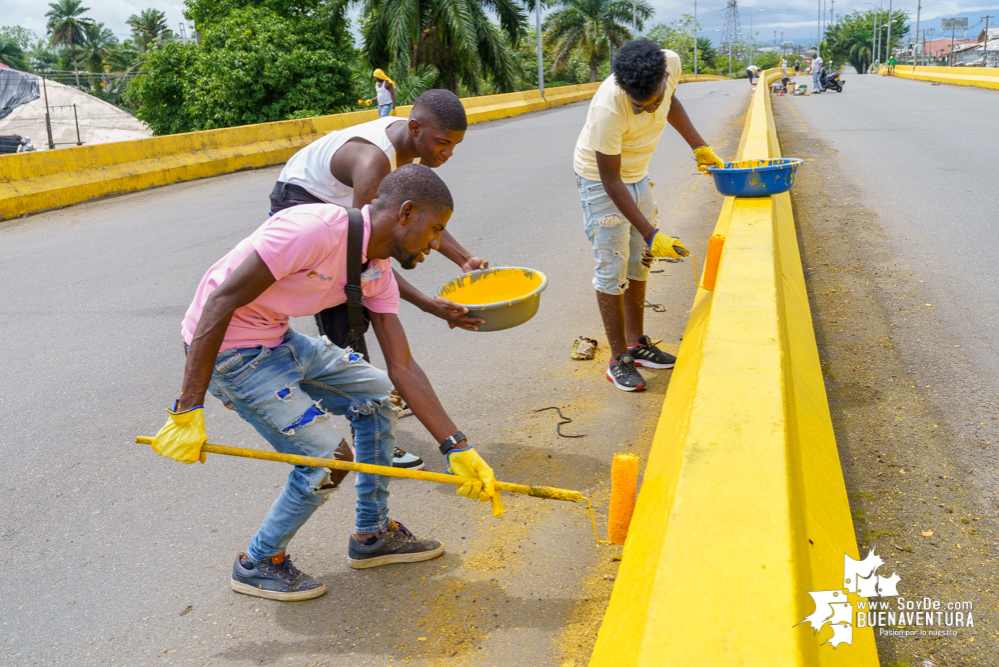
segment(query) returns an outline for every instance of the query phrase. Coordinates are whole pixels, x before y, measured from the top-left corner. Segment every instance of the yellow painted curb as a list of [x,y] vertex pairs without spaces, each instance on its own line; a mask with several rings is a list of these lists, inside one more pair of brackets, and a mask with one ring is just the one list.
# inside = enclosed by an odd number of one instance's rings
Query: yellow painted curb
[[995,68],[963,67],[916,67],[901,65],[897,65],[893,77],[945,83],[955,85],[979,87],[999,90],[999,69]]
[[[842,588],[844,555],[859,556],[827,402],[797,245],[789,193],[766,198],[725,199],[714,233],[725,238],[714,291],[698,290],[659,421],[624,550],[622,563],[590,663],[591,667],[848,665],[864,667],[878,665],[872,629],[854,627],[852,645],[820,646],[833,632],[828,625],[818,637],[806,624],[795,626],[814,610],[808,592]],[[767,85],[781,74],[769,69],[753,95],[738,159],[780,157]]]

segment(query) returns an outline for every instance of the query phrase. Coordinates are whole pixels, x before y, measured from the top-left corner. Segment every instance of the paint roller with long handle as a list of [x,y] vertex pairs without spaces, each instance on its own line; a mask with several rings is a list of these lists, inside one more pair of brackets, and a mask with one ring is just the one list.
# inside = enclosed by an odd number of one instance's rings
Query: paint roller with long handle
[[[448,474],[412,470],[399,468],[288,454],[245,448],[230,447],[206,443],[201,447],[201,452],[280,462],[291,464],[359,472],[447,484],[458,486],[481,481],[476,479]],[[604,545],[611,542],[599,538],[591,501],[579,492],[547,486],[527,485],[497,481],[493,483],[497,492],[492,498],[492,510],[494,518],[504,514],[499,491],[522,494],[534,497],[577,503],[586,500],[596,540]],[[634,502],[633,489],[631,499],[625,503],[611,503],[627,509],[629,519]],[[155,438],[137,435],[135,442],[139,444],[151,445]],[[621,521],[612,515],[609,524],[614,525]],[[637,479],[637,458],[633,473]]]

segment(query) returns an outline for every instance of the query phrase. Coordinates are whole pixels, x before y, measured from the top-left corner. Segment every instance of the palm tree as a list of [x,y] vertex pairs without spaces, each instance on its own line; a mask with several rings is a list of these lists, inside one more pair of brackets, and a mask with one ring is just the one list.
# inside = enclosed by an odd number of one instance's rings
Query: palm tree
[[96,73],[101,72],[104,61],[110,52],[119,43],[111,30],[105,27],[103,23],[85,25],[85,43],[83,48],[89,70]]
[[851,35],[848,54],[850,62],[860,74],[866,73],[868,67],[872,60],[873,55],[871,34],[864,30],[858,30]]
[[47,20],[47,28],[51,33],[52,44],[67,44],[72,56],[77,89],[80,85],[77,69],[75,45],[85,40],[85,25],[92,23],[91,19],[80,16],[84,13],[90,9],[82,6],[82,0],[57,0],[57,2],[49,4],[50,11],[46,13]]
[[9,37],[0,37],[0,61],[10,67],[16,69],[23,70],[27,69],[24,59],[24,52],[15,40]]
[[697,40],[698,56],[707,66],[714,67],[718,53],[710,38],[706,37],[699,37]]
[[[497,90],[505,92],[513,89],[516,71],[512,50],[504,38],[515,46],[526,32],[526,15],[517,0],[360,0],[363,4],[362,32],[368,64],[374,68],[391,64],[391,71],[402,76],[425,65],[433,66],[440,72],[436,84],[458,93],[459,82],[474,94],[479,92],[479,71],[491,79]],[[499,18],[499,27],[490,21],[487,10]]]
[[108,53],[105,59],[105,63],[109,66],[112,72],[120,72],[126,74],[130,74],[141,68],[145,58],[143,53],[138,50],[132,40],[125,40],[125,42],[115,45]]
[[554,44],[555,57],[552,68],[553,75],[564,66],[578,48],[589,65],[591,83],[596,82],[600,64],[608,57],[611,47],[618,48],[633,36],[627,25],[636,20],[638,29],[643,28],[643,23],[655,14],[647,0],[632,2],[625,0],[556,0],[553,4],[558,8],[543,22],[544,37],[547,42]]
[[149,43],[159,37],[166,37],[170,32],[167,27],[166,14],[162,11],[150,8],[142,11],[139,15],[132,14],[125,22],[131,27],[140,51],[145,51]]

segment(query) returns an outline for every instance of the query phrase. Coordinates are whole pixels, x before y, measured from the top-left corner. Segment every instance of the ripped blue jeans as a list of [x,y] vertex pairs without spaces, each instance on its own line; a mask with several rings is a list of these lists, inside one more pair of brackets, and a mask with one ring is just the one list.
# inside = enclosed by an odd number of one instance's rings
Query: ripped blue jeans
[[[354,431],[355,462],[392,466],[398,412],[388,398],[392,385],[386,373],[366,363],[363,359],[350,360],[345,350],[322,340],[288,330],[279,346],[228,349],[218,355],[209,391],[248,422],[278,452],[331,459],[343,437],[328,419],[328,414],[347,416]],[[300,527],[325,500],[329,492],[320,488],[330,480],[326,469],[294,465],[283,488],[245,552],[254,563],[282,552]],[[357,494],[355,525],[357,533],[373,533],[385,527],[388,517],[388,477],[358,473],[355,483]]]

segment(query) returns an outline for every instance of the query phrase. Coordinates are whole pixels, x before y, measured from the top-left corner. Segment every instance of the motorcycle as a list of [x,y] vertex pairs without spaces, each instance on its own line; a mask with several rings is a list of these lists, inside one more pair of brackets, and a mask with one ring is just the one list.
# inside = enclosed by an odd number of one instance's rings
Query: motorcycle
[[844,83],[840,76],[840,73],[836,72],[828,76],[824,67],[820,73],[820,83],[822,86],[822,93],[830,89],[834,90],[837,92],[842,92]]

